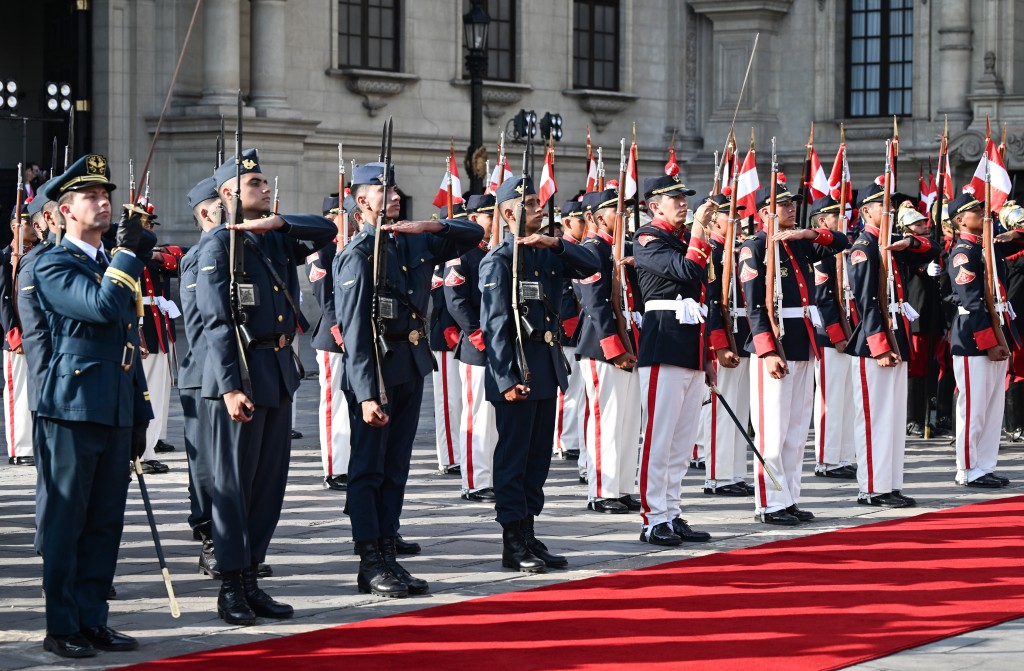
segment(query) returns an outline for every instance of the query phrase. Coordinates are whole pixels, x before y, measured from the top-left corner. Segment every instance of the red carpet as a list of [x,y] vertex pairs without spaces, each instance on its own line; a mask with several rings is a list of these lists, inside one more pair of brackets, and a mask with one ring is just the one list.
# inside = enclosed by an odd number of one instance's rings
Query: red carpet
[[244,668],[249,671],[332,669],[464,670],[603,669],[740,669],[744,671],[834,669],[1024,616],[1024,497],[1013,497],[921,515],[907,520],[879,523],[609,575],[469,601],[256,643],[214,650],[142,665],[151,671]]

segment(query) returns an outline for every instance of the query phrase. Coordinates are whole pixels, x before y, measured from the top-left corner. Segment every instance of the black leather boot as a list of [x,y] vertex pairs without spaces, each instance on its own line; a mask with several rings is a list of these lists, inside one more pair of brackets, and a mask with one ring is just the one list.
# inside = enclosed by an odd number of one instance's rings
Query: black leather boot
[[222,577],[217,567],[212,538],[204,538],[200,556],[198,561],[199,573],[207,575],[215,579],[219,579]]
[[503,544],[502,563],[503,567],[512,569],[522,572],[544,572],[545,562],[533,554],[527,545],[523,536],[520,521],[502,524],[503,532]]
[[257,577],[257,565],[254,564],[241,572],[246,601],[256,616],[277,619],[287,619],[293,616],[294,610],[292,606],[277,601],[272,598],[258,586]]
[[237,625],[253,625],[256,621],[256,616],[246,600],[241,571],[224,571],[222,575],[222,584],[218,598],[217,605],[218,615],[227,623]]
[[395,577],[385,564],[381,555],[379,538],[374,540],[357,542],[355,548],[360,560],[357,582],[358,588],[361,593],[370,593],[378,596],[399,598],[408,596],[409,590],[405,583]]
[[427,581],[413,576],[397,562],[396,537],[386,537],[380,540],[380,549],[382,560],[389,571],[400,581],[405,584],[410,595],[418,595],[425,594],[430,590]]
[[533,555],[545,563],[545,567],[560,569],[568,567],[568,560],[563,556],[556,555],[549,552],[545,544],[536,538],[534,531],[534,516],[531,515],[520,521],[520,529],[527,546]]

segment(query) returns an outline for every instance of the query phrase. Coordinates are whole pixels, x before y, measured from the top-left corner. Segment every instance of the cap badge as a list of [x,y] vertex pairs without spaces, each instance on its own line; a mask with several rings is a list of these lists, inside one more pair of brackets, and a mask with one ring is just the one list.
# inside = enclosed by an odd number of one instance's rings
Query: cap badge
[[255,160],[249,159],[244,159],[240,164],[247,170],[251,170],[255,168],[257,164]]
[[107,164],[106,160],[103,156],[95,154],[90,154],[86,160],[86,164],[88,173],[91,174],[105,175]]

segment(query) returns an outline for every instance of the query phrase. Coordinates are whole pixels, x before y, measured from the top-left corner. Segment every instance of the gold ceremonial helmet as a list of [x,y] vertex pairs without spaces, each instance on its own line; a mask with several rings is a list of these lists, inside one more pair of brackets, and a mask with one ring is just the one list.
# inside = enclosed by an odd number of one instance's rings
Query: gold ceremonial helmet
[[1013,200],[1007,200],[999,212],[999,220],[1003,227],[1009,230],[1021,229],[1024,228],[1024,209]]
[[909,233],[912,225],[922,221],[927,221],[927,217],[919,212],[913,205],[911,201],[904,201],[900,206],[897,212],[897,224],[901,233]]

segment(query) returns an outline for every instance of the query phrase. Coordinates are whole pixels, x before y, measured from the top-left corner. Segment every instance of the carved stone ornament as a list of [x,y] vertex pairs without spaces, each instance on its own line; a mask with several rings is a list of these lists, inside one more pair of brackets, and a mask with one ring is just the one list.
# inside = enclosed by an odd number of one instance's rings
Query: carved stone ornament
[[981,132],[973,130],[967,130],[951,138],[949,145],[949,154],[952,161],[958,162],[975,163],[980,160],[985,148],[985,137]]
[[[516,105],[522,99],[523,95],[532,91],[533,87],[529,84],[489,80],[484,80],[482,95],[484,104],[483,113],[492,127],[505,118],[505,108]],[[469,80],[457,79],[451,81],[452,86],[469,88],[470,84]]]
[[327,75],[345,78],[346,88],[351,92],[363,97],[363,105],[370,117],[374,117],[387,103],[387,99],[403,92],[408,85],[419,81],[419,77],[413,74],[351,68],[327,69]]
[[587,89],[567,89],[562,91],[564,95],[576,97],[578,104],[582,110],[590,114],[590,120],[598,132],[602,132],[605,127],[611,122],[614,117],[623,111],[632,103],[638,99],[637,95],[625,93]]

